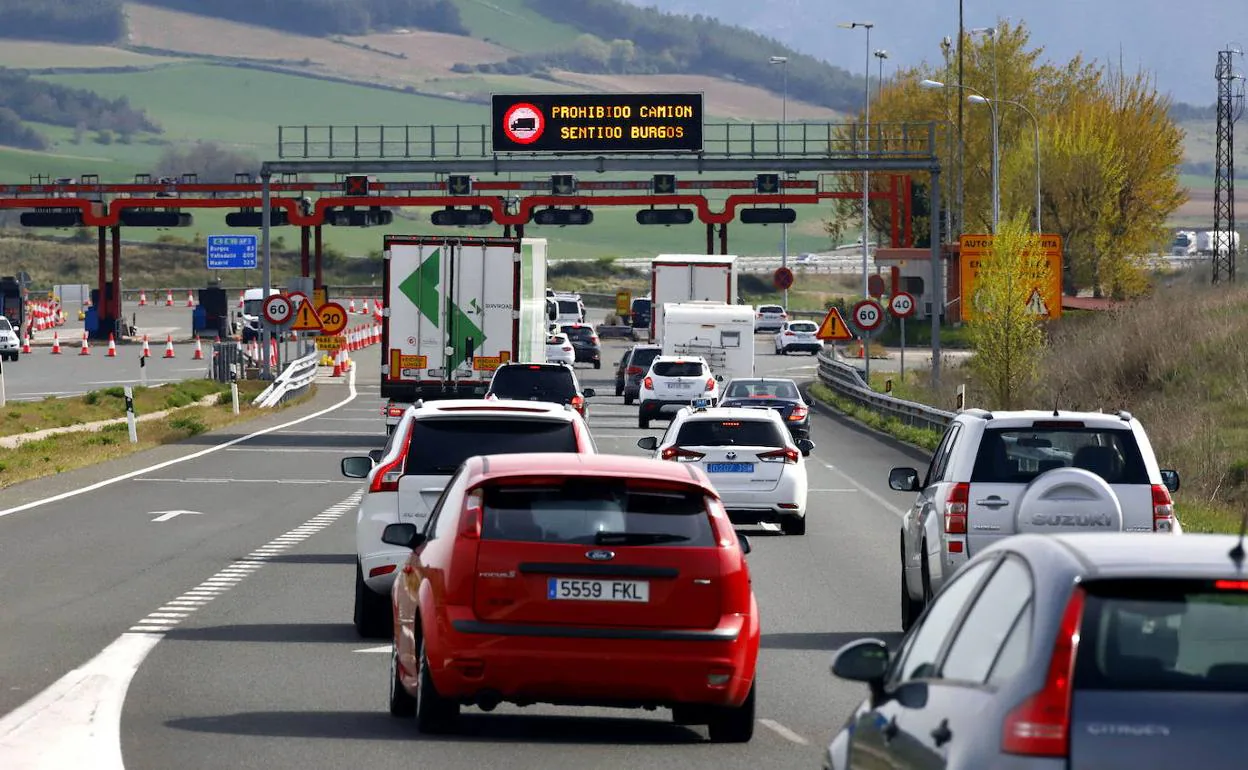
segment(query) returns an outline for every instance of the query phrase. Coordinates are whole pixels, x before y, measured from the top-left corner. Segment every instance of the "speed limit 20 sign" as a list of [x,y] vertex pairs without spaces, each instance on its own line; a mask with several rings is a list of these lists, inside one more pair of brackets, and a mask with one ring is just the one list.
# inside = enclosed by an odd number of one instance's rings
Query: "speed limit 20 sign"
[[852,309],[851,316],[855,325],[864,332],[872,332],[879,328],[883,320],[884,313],[880,304],[873,299],[866,299],[855,304]]
[[914,296],[905,292],[898,292],[891,297],[889,303],[889,310],[891,314],[898,318],[907,318],[913,315],[916,309],[916,302]]

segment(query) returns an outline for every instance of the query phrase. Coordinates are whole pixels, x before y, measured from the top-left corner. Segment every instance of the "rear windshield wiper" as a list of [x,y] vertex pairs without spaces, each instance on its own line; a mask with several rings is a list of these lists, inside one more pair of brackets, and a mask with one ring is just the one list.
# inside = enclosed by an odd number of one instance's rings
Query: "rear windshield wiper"
[[690,537],[668,533],[622,532],[603,531],[595,534],[595,545],[640,545],[688,541]]
[[433,466],[432,468],[433,472],[441,474],[444,473],[453,473],[458,467],[458,465],[440,465],[438,466]]

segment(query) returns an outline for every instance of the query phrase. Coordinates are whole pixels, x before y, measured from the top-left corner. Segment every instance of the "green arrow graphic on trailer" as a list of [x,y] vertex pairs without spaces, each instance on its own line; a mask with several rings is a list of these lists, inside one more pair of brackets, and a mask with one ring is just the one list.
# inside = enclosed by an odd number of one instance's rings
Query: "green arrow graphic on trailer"
[[[399,284],[399,291],[410,300],[420,313],[438,328],[444,330],[451,339],[454,353],[446,363],[447,370],[452,371],[467,359],[467,339],[472,337],[476,349],[480,350],[485,340],[484,333],[463,310],[448,298],[449,328],[444,328],[439,318],[440,250],[435,249],[410,275]],[[476,308],[476,300],[472,299],[472,306]]]

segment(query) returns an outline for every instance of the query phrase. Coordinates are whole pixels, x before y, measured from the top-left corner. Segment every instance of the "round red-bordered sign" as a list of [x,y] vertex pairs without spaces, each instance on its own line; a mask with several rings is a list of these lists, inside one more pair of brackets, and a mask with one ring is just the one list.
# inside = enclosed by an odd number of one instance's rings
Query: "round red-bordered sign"
[[268,298],[263,306],[263,314],[266,320],[273,325],[281,326],[287,322],[294,312],[293,304],[288,297],[281,295],[273,295]]
[[526,145],[536,142],[542,135],[545,128],[546,120],[540,109],[529,103],[518,103],[511,106],[504,115],[503,122],[503,132],[509,140],[517,144]]
[[791,269],[784,267],[780,267],[773,273],[773,284],[778,289],[785,290],[791,288],[794,282],[794,275]]
[[899,292],[890,298],[889,305],[889,310],[892,315],[899,318],[907,318],[913,315],[916,310],[916,302],[914,296],[905,292]]
[[852,321],[862,330],[868,332],[876,330],[883,321],[883,311],[879,303],[871,299],[866,299],[855,304],[851,311]]

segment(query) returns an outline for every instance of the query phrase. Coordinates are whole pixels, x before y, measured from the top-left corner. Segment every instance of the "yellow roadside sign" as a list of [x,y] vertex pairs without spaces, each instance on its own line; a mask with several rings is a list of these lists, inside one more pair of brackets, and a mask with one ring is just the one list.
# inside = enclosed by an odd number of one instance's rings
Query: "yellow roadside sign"
[[[1043,275],[1033,276],[1034,286],[1029,293],[1027,305],[1031,312],[1047,319],[1060,318],[1062,314],[1061,301],[1062,275],[1062,240],[1059,234],[1041,234],[1040,239],[1040,248],[1048,263],[1047,278]],[[960,315],[965,322],[975,315],[975,298],[981,261],[991,254],[993,239],[992,234],[963,234],[960,238],[959,277]]]
[[318,309],[327,304],[327,291],[325,287],[315,288],[313,292],[313,303]]
[[616,293],[616,314],[622,316],[628,315],[631,311],[631,294],[626,291],[621,291]]
[[840,341],[851,340],[854,336],[847,326],[837,307],[830,307],[816,335],[817,339],[828,341]]
[[345,337],[334,335],[320,335],[316,337],[316,346],[317,350],[324,351],[335,352],[345,345]]

